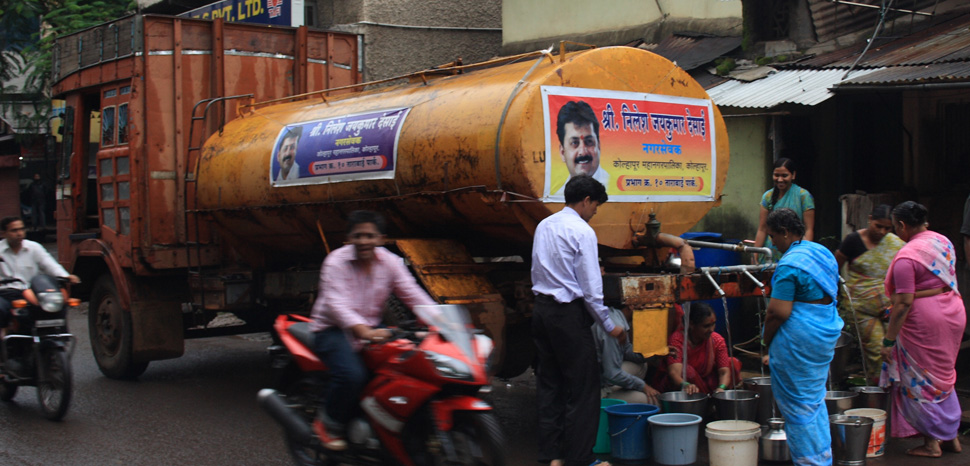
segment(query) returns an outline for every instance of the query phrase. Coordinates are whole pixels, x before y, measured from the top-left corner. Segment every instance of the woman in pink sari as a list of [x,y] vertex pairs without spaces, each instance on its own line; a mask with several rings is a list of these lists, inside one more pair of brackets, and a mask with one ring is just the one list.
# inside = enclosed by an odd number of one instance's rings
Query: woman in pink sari
[[893,223],[897,235],[907,243],[897,254],[891,265],[884,285],[892,301],[890,322],[886,330],[882,352],[885,361],[880,385],[891,387],[893,408],[892,415],[892,437],[924,436],[924,444],[906,452],[913,456],[940,457],[943,451],[960,452],[961,446],[957,437],[960,424],[961,408],[953,390],[956,379],[955,363],[966,323],[965,309],[957,287],[955,268],[956,257],[953,245],[945,236],[928,230],[926,221],[927,209],[919,204],[909,200],[893,209]]

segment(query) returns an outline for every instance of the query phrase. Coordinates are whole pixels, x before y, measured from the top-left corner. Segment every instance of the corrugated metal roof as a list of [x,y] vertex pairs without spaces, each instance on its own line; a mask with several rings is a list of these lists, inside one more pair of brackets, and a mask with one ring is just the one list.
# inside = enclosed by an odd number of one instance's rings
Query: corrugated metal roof
[[[874,27],[878,19],[879,9],[836,3],[829,0],[808,0],[809,8],[818,41],[823,42],[836,38],[845,33]],[[938,0],[907,0],[900,2],[895,2],[894,8],[929,12],[933,10]],[[857,3],[862,3],[877,6],[881,6],[882,0],[851,0]],[[888,18],[900,17],[908,14],[899,12],[890,12]]]
[[965,62],[935,64],[916,66],[903,66],[891,67],[863,75],[856,76],[839,84],[839,87],[866,84],[908,84],[932,82],[938,82],[961,81],[970,79],[970,63]]
[[[890,41],[876,41],[856,67],[872,67],[927,64],[965,60],[970,59],[970,14],[963,14],[912,34]],[[799,62],[794,67],[848,68],[858,57],[865,45],[860,44]]]
[[743,40],[739,37],[693,36],[680,34],[675,34],[665,39],[658,44],[644,44],[639,47],[649,50],[674,62],[684,70],[689,71],[710,62],[716,58],[726,54],[740,46]]
[[[744,108],[769,108],[788,103],[814,106],[834,96],[829,89],[841,81],[845,71],[836,69],[827,70],[783,70],[765,78],[754,82],[729,81],[709,89],[708,94],[716,105]],[[854,78],[872,73],[879,70],[873,69],[852,71],[850,78]]]

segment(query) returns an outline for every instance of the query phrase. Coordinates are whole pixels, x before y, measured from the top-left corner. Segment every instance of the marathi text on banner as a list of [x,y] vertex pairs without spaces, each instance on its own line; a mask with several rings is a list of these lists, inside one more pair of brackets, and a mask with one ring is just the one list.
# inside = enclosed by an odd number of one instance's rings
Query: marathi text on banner
[[628,92],[548,86],[542,86],[542,93],[546,132],[546,181],[544,196],[545,202],[562,202],[564,185],[569,178],[581,173],[589,174],[605,185],[611,201],[628,202],[709,201],[714,199],[716,175],[716,147],[713,129],[713,105],[709,100]]
[[397,147],[400,131],[409,109],[403,108],[310,121],[285,126],[281,131],[270,162],[270,178],[272,186],[323,184],[335,182],[393,178],[397,157]]

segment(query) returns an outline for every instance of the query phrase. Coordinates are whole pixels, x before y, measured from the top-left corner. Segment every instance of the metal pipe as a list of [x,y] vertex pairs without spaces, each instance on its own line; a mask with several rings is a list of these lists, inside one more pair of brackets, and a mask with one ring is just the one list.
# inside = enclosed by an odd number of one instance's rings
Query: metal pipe
[[[869,8],[874,9],[880,9],[881,7],[877,5],[867,4],[857,2],[842,0],[829,0],[831,3],[848,5],[852,6]],[[894,11],[925,16],[933,16],[933,13],[897,8],[887,8],[888,11]]]
[[755,283],[758,288],[760,288],[764,289],[765,285],[754,277],[750,272],[749,270],[745,269],[746,270],[742,270],[742,273]]
[[701,272],[705,274],[710,274],[711,272],[722,273],[741,273],[745,271],[759,272],[767,270],[771,270],[775,268],[776,263],[766,263],[768,264],[748,265],[737,265],[717,267],[704,267],[700,268]]
[[[705,267],[701,269],[703,274],[711,283],[717,291],[720,297],[725,297],[726,294],[709,272],[711,268]],[[725,308],[725,314],[727,311]]]
[[684,240],[693,247],[720,249],[741,252],[749,252],[759,254],[766,256],[772,256],[772,251],[770,248],[762,247],[747,246],[742,243],[733,244],[727,243],[716,243],[694,240]]

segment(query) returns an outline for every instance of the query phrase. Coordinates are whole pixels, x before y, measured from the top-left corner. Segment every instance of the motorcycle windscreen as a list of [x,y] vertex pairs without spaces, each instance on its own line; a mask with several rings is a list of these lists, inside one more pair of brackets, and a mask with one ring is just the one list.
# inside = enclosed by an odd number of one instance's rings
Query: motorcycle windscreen
[[415,306],[413,310],[417,317],[431,327],[435,327],[443,338],[453,343],[471,360],[476,359],[472,347],[471,321],[465,306],[450,304],[442,305],[423,305]]

